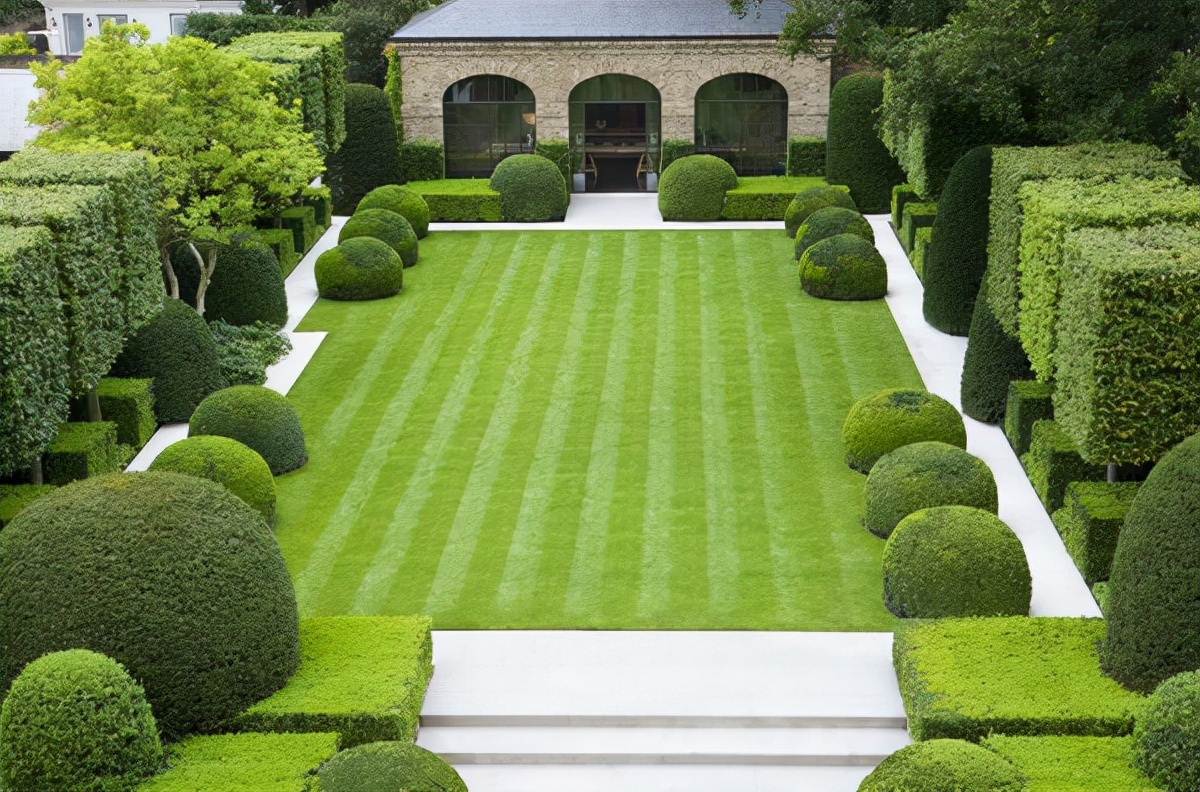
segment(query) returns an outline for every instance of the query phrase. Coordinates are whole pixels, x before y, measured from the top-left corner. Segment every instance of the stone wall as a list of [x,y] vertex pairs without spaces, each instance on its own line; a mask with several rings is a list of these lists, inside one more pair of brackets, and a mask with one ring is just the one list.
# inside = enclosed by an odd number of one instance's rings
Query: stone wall
[[574,41],[546,42],[480,42],[396,43],[403,79],[405,136],[443,139],[442,100],[445,90],[459,80],[484,73],[517,78],[534,91],[539,139],[568,136],[568,97],[574,85],[595,76],[617,72],[642,78],[656,86],[661,96],[663,139],[693,139],[695,93],[706,81],[729,73],[752,72],[777,80],[788,91],[788,135],[825,135],[830,87],[829,62],[805,56],[790,60],[779,52],[775,40],[746,40]]

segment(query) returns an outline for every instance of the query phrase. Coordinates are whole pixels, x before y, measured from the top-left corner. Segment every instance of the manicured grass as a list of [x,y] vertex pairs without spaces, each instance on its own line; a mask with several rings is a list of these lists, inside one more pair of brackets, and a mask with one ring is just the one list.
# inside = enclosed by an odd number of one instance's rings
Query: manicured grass
[[499,195],[489,187],[490,179],[481,179],[458,178],[456,179],[448,179],[408,182],[405,187],[420,194],[449,195]]
[[225,792],[307,792],[314,788],[315,771],[337,751],[338,734],[241,734],[192,737],[169,748],[170,769],[139,786],[139,792],[199,792],[203,790],[221,790]]
[[826,180],[818,176],[767,176],[747,177],[738,178],[738,187],[730,193],[789,193],[793,196],[802,190],[818,186],[828,186]]
[[290,395],[306,429],[310,462],[280,479],[277,535],[295,581],[302,614],[431,614],[436,628],[711,628],[887,630],[895,623],[882,604],[881,543],[861,526],[864,477],[844,467],[840,436],[842,420],[854,400],[886,386],[920,386],[919,377],[884,302],[838,303],[810,298],[800,291],[789,240],[775,231],[436,233],[422,241],[421,264],[407,271],[401,295],[373,303],[318,302],[299,329],[330,332]]

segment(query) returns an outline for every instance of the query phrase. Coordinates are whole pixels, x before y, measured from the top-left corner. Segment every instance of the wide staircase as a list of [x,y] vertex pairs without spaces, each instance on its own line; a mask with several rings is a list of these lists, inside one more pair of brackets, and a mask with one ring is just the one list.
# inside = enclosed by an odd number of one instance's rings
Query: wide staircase
[[891,633],[506,631],[434,632],[435,673],[422,710],[419,744],[443,756],[458,769],[472,792],[685,792],[851,792],[879,761],[910,741],[892,666]]

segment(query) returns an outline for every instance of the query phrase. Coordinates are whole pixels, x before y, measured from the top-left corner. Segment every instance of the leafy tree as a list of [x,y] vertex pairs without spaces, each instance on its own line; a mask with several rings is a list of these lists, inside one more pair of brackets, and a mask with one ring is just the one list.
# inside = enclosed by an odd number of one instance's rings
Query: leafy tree
[[220,50],[208,42],[188,37],[173,37],[163,44],[147,45],[148,28],[137,25],[106,26],[99,36],[88,40],[81,60],[67,67],[55,60],[31,67],[44,94],[31,108],[30,121],[45,128],[35,143],[54,150],[113,149],[143,149],[153,154],[160,164],[164,186],[162,223],[158,234],[161,258],[173,297],[178,295],[178,282],[169,258],[172,245],[181,242],[188,245],[200,273],[195,309],[203,315],[205,290],[218,262],[219,249],[258,220],[294,198],[323,168],[311,136],[303,130],[299,108],[282,109],[272,94],[270,66]]

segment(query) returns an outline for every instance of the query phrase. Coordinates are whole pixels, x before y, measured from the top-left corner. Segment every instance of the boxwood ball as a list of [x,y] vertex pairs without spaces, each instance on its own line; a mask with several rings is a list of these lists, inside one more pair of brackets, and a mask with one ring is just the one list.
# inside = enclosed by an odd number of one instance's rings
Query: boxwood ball
[[984,461],[955,446],[935,441],[924,441],[903,446],[883,456],[871,469],[865,485],[866,510],[864,523],[872,533],[887,539],[901,520],[915,511],[936,506],[955,505],[972,506],[996,514],[998,510],[998,495],[993,473]]
[[437,755],[410,742],[377,742],[361,745],[339,753],[319,768],[318,775],[321,792],[379,792],[383,790],[403,790],[407,792],[467,792],[467,787],[455,770]]
[[205,399],[196,410],[189,424],[189,436],[218,435],[236,440],[248,446],[262,456],[275,476],[299,468],[307,462],[307,454],[303,430],[295,410],[285,396],[264,386],[238,385],[217,392]]
[[837,206],[829,206],[813,212],[798,229],[795,238],[795,260],[799,261],[808,248],[824,239],[841,234],[855,234],[874,245],[874,233],[868,221],[858,211]]
[[846,462],[851,468],[867,474],[881,456],[902,446],[921,441],[938,441],[966,449],[966,431],[961,416],[951,403],[923,389],[896,388],[881,391],[861,399],[852,406],[843,425],[842,434]]
[[863,781],[858,788],[858,792],[945,792],[959,790],[974,792],[1021,792],[1025,787],[1025,781],[1014,766],[996,754],[980,746],[963,740],[949,739],[935,739],[916,743],[900,749],[883,760]]
[[270,526],[275,524],[276,487],[271,470],[261,455],[244,444],[232,439],[215,435],[202,435],[184,439],[167,447],[153,461],[149,467],[150,471],[172,472],[199,477],[221,484],[261,514]]
[[721,218],[726,199],[726,193],[738,186],[738,178],[732,166],[720,158],[706,154],[684,156],[672,162],[663,173],[658,188],[658,208],[664,220],[673,221],[714,221]]
[[794,239],[799,228],[814,211],[831,206],[857,211],[857,207],[847,190],[832,186],[818,186],[808,188],[798,193],[787,206],[784,216],[785,230],[789,238]]
[[810,246],[801,257],[799,268],[801,286],[806,293],[821,299],[853,301],[879,299],[887,293],[887,266],[882,256],[871,242],[855,234],[847,233],[826,238]]
[[367,193],[358,204],[355,212],[367,209],[386,209],[402,216],[410,223],[419,240],[427,236],[430,219],[430,210],[428,204],[421,195],[400,185],[388,184],[376,188]]
[[496,166],[489,183],[490,188],[499,193],[503,220],[510,222],[534,222],[563,220],[570,202],[565,180],[557,165],[547,158],[536,154],[518,154],[507,157]]
[[349,239],[360,237],[372,237],[387,243],[401,258],[406,268],[416,264],[418,260],[419,247],[417,235],[411,224],[403,216],[386,209],[369,208],[358,211],[346,221],[339,233],[338,242],[342,243]]
[[322,253],[315,262],[315,276],[320,296],[327,299],[342,300],[367,300],[383,298],[399,293],[403,285],[403,262],[393,249],[383,242],[372,237],[357,237],[348,239],[335,247]]

